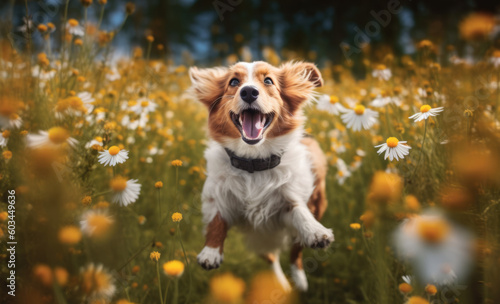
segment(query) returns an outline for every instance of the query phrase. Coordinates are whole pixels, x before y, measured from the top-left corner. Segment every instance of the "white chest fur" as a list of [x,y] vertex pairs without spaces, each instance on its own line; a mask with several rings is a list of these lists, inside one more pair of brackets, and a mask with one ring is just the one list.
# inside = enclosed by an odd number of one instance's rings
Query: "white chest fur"
[[313,190],[314,177],[311,168],[311,163],[309,153],[306,147],[300,143],[301,130],[297,131],[274,140],[266,140],[267,146],[257,147],[247,147],[236,141],[227,143],[226,146],[239,156],[246,157],[262,157],[271,153],[277,154],[284,151],[279,165],[273,169],[251,173],[232,167],[223,146],[219,143],[211,141],[204,155],[207,160],[207,177],[202,194],[204,221],[208,224],[218,212],[231,225],[247,226],[256,230],[267,231],[283,228],[280,218],[281,213],[285,212],[290,204],[305,206]]

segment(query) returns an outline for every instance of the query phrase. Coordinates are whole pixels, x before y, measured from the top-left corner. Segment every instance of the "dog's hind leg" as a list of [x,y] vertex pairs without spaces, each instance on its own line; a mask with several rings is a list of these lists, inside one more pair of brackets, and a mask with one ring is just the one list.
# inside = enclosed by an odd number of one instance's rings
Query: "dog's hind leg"
[[308,287],[308,284],[304,269],[303,270],[302,253],[303,248],[300,244],[296,243],[292,246],[290,254],[291,270],[291,276],[297,290],[302,291],[307,291]]
[[285,275],[281,267],[279,257],[279,251],[278,251],[274,253],[272,253],[262,254],[261,257],[270,264],[273,271],[278,281],[283,288],[285,292],[290,292],[292,288]]
[[283,271],[280,262],[279,253],[278,251],[275,255],[275,259],[272,263],[272,269],[274,272],[279,282],[282,286],[285,291],[286,292],[290,292],[292,288],[285,275]]

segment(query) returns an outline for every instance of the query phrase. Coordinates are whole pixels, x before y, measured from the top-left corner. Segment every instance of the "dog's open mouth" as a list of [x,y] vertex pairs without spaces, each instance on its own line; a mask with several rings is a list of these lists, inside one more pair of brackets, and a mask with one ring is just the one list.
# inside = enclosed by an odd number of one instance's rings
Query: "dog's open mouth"
[[243,140],[247,143],[252,145],[258,143],[263,137],[264,132],[268,128],[272,121],[274,117],[274,113],[265,114],[257,110],[251,109],[242,111],[240,114],[237,114],[230,112],[231,119],[240,132]]

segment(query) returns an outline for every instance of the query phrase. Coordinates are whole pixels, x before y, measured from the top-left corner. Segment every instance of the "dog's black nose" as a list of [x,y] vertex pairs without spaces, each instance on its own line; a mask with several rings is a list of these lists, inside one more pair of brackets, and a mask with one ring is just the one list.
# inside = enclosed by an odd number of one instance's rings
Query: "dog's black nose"
[[240,95],[244,102],[250,103],[254,102],[257,98],[259,94],[259,92],[256,87],[252,86],[244,86],[240,91]]

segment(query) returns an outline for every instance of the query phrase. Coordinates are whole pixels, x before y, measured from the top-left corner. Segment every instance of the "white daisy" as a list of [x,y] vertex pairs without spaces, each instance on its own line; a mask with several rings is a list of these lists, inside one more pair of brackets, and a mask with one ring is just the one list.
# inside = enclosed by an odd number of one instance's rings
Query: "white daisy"
[[8,117],[7,122],[6,128],[9,129],[19,129],[22,125],[23,121],[20,117],[20,116],[14,113]]
[[110,185],[113,192],[112,202],[117,203],[121,206],[126,206],[130,204],[135,202],[139,196],[141,188],[141,184],[137,184],[138,179],[131,179],[127,181],[127,180],[119,175],[111,180]]
[[75,36],[84,36],[84,28],[80,25],[79,25],[78,21],[74,19],[70,19],[67,23],[66,27],[68,32],[72,35]]
[[129,115],[124,115],[121,121],[121,124],[125,127],[130,130],[135,130],[139,127],[141,128],[145,128],[146,127],[149,120],[149,118],[147,114],[146,113],[142,113],[139,117],[138,119],[134,118],[131,119]]
[[37,134],[27,134],[27,144],[29,148],[39,148],[43,146],[54,147],[60,147],[64,144],[67,144],[72,147],[76,146],[78,142],[77,140],[69,136],[69,132],[65,129],[61,127],[54,127],[46,131],[41,131]]
[[6,147],[10,136],[10,131],[6,131],[8,130],[4,131],[0,134],[0,147]]
[[371,106],[378,107],[383,107],[390,103],[391,101],[391,97],[389,96],[385,96],[382,94],[378,94],[375,99],[371,102]]
[[109,165],[112,166],[123,163],[128,159],[128,151],[118,148],[120,147],[114,146],[112,146],[107,150],[99,152],[98,161],[105,166]]
[[105,76],[108,81],[112,82],[121,78],[120,72],[118,71],[116,67],[112,67],[111,69],[107,71],[106,76]]
[[346,124],[348,128],[352,128],[354,132],[355,131],[359,131],[363,129],[368,129],[374,125],[377,122],[378,112],[368,109],[361,105],[357,105],[353,110],[349,109],[341,117],[342,121]]
[[392,76],[391,70],[386,67],[385,65],[381,64],[380,64],[372,71],[372,75],[374,78],[378,78],[380,80],[385,80],[385,81],[389,80]]
[[338,170],[336,174],[336,177],[339,185],[343,185],[344,184],[346,179],[351,176],[351,173],[348,168],[346,164],[342,159],[338,158],[336,164],[336,166]]
[[457,278],[464,279],[468,273],[472,264],[473,246],[473,239],[470,233],[464,229],[454,224],[438,213],[435,212],[431,213],[427,212],[419,216],[405,220],[396,230],[394,234],[394,243],[398,257],[411,263],[417,274],[423,281],[431,283],[444,284],[452,283]]
[[106,235],[114,221],[113,217],[109,216],[106,209],[96,209],[94,210],[89,210],[82,214],[80,222],[80,227],[83,234],[90,237],[101,237]]
[[317,109],[321,110],[326,111],[334,115],[338,115],[341,113],[345,112],[347,109],[339,103],[339,99],[338,97],[333,95],[331,96],[325,94],[325,95],[320,96],[317,103]]
[[386,142],[386,143],[379,145],[375,146],[375,148],[380,148],[377,152],[379,155],[385,151],[385,154],[384,159],[387,159],[389,157],[390,161],[393,161],[394,157],[396,160],[403,159],[405,155],[408,155],[411,148],[410,146],[406,145],[407,141],[399,141],[397,138],[393,137],[389,137]]
[[392,103],[397,106],[398,106],[398,107],[402,105],[402,99],[398,96],[392,96],[391,99],[390,103]]
[[34,25],[33,20],[30,18],[32,17],[23,17],[23,25],[18,27],[18,30],[24,33],[25,33],[29,34],[33,32],[35,28]]
[[406,276],[402,276],[402,280],[406,283],[410,285],[412,284],[412,277],[408,275],[404,275]]
[[103,145],[103,141],[102,137],[99,136],[90,141],[85,145],[85,148],[88,149],[93,147],[98,146],[102,147]]
[[500,50],[498,50],[494,52],[492,58],[491,56],[490,61],[496,69],[500,67]]
[[[353,108],[358,104],[359,104],[359,100],[355,98],[349,97],[345,97],[344,100],[345,103],[348,107]],[[366,96],[366,93],[365,94]]]
[[92,112],[94,107],[93,102],[94,104],[95,98],[93,98],[91,93],[85,91],[77,94],[77,97],[79,97],[83,103],[84,107],[87,108],[87,114]]
[[104,269],[102,265],[100,264],[96,266],[92,263],[81,269],[80,272],[82,284],[82,291],[85,293],[89,303],[107,303],[112,298],[116,291],[115,280],[111,273]]
[[366,156],[366,152],[363,150],[359,148],[357,149],[356,150],[356,155],[361,157],[365,157]]
[[56,76],[57,71],[54,69],[44,69],[37,65],[38,66],[33,67],[32,70],[32,75],[34,78],[38,78],[42,83],[44,83],[52,79]]
[[350,171],[353,172],[361,167],[361,166],[363,162],[363,157],[367,156],[366,155],[366,152],[361,149],[358,148],[356,151],[356,155],[354,156],[354,160],[350,165]]
[[410,119],[414,119],[415,122],[421,121],[426,119],[430,116],[436,116],[441,112],[442,112],[444,108],[442,107],[435,108],[431,108],[431,106],[426,104],[420,107],[420,112],[413,115],[408,118]]
[[136,104],[130,107],[130,111],[134,112],[137,114],[148,113],[153,112],[157,109],[157,104],[150,100],[146,98],[142,98],[138,100]]

